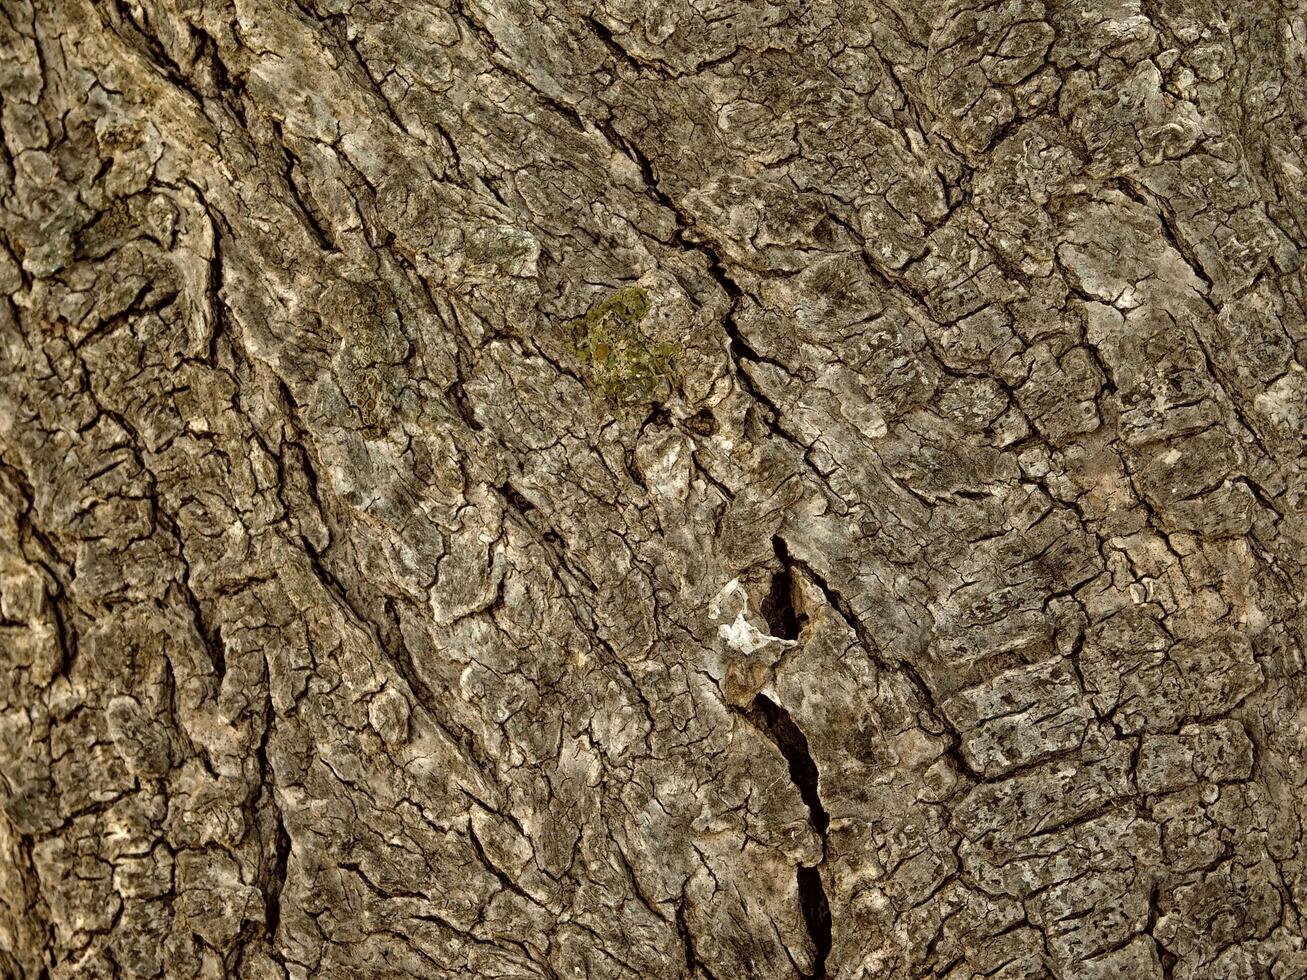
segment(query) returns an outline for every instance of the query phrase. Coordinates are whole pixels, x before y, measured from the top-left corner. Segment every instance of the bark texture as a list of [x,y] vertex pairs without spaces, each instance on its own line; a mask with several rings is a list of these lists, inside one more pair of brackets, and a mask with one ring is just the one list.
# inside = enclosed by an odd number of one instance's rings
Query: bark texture
[[0,975],[18,978],[1003,978],[1305,978],[1307,331],[1302,257],[1307,237],[1307,10],[1300,0],[559,0],[3,0],[0,35]]

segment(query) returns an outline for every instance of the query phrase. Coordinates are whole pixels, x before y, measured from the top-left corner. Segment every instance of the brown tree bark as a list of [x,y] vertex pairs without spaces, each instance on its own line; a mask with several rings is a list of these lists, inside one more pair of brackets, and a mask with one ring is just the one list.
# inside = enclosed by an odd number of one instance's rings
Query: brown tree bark
[[1304,294],[1307,7],[1269,0],[717,1],[451,0],[4,0],[0,34],[0,975],[18,978],[1028,978],[1306,978],[1304,836],[1307,340]]

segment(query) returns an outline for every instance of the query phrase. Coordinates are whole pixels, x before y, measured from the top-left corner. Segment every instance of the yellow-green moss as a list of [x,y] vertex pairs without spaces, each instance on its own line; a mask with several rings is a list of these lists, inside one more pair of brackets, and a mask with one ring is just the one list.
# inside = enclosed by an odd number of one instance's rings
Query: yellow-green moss
[[576,350],[589,366],[593,384],[605,399],[620,409],[650,402],[664,379],[670,379],[671,361],[682,349],[680,344],[652,339],[639,327],[653,305],[646,291],[639,287],[626,287],[593,304],[585,315],[572,323],[576,336]]

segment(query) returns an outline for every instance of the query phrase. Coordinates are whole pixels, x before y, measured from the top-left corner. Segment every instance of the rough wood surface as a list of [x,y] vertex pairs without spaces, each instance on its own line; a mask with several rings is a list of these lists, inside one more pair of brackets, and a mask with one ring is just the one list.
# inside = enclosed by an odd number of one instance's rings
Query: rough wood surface
[[0,975],[17,978],[1002,978],[1305,978],[1307,344],[1303,268],[1307,229],[1307,9],[1300,0],[596,0],[2,0],[0,36]]

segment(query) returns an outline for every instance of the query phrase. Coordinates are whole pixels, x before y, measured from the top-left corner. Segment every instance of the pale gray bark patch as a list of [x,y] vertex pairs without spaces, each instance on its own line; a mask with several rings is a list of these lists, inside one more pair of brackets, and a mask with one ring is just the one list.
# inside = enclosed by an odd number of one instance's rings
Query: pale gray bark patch
[[[1307,333],[1302,278],[1307,195],[1304,10],[1267,0],[636,3],[363,0],[8,0],[0,25],[0,976],[37,978],[390,977],[1290,980],[1307,976],[1304,918]],[[649,299],[626,343],[639,362],[595,363],[603,331],[577,338],[577,321],[615,295]]]

